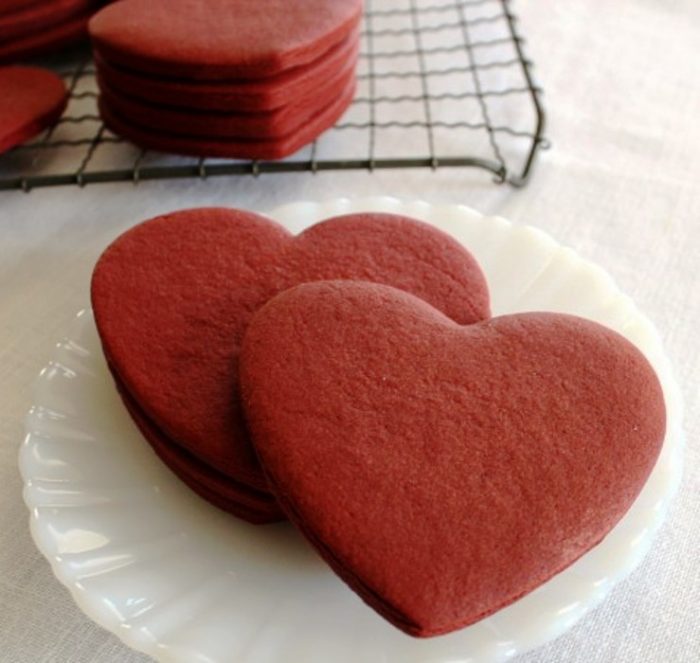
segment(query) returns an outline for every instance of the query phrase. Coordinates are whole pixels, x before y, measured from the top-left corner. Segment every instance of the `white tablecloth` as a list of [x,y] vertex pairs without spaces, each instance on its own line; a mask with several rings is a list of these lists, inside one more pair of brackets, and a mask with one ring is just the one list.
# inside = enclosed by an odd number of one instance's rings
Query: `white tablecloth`
[[542,154],[530,184],[522,190],[495,186],[485,174],[470,170],[408,171],[306,174],[252,178],[90,186],[82,190],[73,187],[0,194],[0,660],[4,663],[74,662],[129,663],[146,660],[83,617],[30,540],[16,459],[33,380],[77,310],[87,304],[90,272],[97,256],[110,240],[140,219],[180,207],[219,204],[265,210],[292,200],[381,194],[471,205],[481,211],[536,225],[609,271],[659,328],[685,394],[687,442],[684,479],[667,520],[645,562],[594,611],[559,640],[522,658],[526,661],[608,662],[643,663],[700,660],[700,562],[698,492],[700,461],[700,304],[697,289],[700,284],[700,6],[697,0],[624,0],[601,2],[515,2],[545,96],[553,149]]

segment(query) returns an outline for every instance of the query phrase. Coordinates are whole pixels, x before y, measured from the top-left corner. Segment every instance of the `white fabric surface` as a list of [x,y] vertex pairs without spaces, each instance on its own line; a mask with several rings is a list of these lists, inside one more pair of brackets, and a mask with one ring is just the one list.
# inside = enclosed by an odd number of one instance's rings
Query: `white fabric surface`
[[611,593],[604,603],[560,639],[520,659],[530,663],[550,661],[641,663],[700,660],[700,560],[698,503],[700,475],[700,302],[698,297],[700,248],[700,4],[695,0],[619,0],[615,2],[544,1],[515,4],[543,88],[553,150],[542,153],[530,184],[523,190],[495,186],[485,174],[469,170],[308,174],[200,181],[106,185],[0,194],[0,662],[5,663],[134,663],[147,660],[84,618],[30,541],[16,460],[34,377],[50,355],[52,344],[88,299],[89,276],[96,257],[111,239],[138,221],[164,211],[189,206],[221,204],[264,210],[292,200],[381,194],[467,204],[479,210],[538,226],[607,270],[658,326],[685,395],[687,442],[683,483],[654,546],[641,567]]

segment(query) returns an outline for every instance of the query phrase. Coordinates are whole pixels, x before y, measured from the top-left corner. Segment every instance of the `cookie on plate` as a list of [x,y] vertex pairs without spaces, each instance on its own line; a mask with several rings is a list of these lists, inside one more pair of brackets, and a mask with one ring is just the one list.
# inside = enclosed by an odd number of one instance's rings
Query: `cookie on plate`
[[257,452],[281,506],[330,566],[362,599],[393,624],[411,635],[425,637],[450,632],[484,618],[541,585],[599,543],[629,509],[655,465],[665,433],[665,404],[659,381],[645,357],[626,339],[601,325],[572,316],[550,313],[519,313],[461,326],[415,296],[384,285],[346,281],[305,283],[275,296],[250,319],[240,353],[240,382],[247,423]]
[[98,261],[92,278],[92,304],[104,352],[121,388],[132,399],[161,439],[178,446],[218,473],[258,492],[269,493],[267,483],[247,434],[238,397],[238,355],[243,334],[251,315],[276,293],[300,283],[329,278],[361,279],[385,283],[411,292],[425,299],[456,321],[466,324],[487,318],[490,312],[487,285],[475,260],[462,245],[437,229],[406,217],[387,214],[355,214],[326,220],[295,236],[267,218],[246,211],[218,208],[203,208],[165,215],[138,225],[115,240]]

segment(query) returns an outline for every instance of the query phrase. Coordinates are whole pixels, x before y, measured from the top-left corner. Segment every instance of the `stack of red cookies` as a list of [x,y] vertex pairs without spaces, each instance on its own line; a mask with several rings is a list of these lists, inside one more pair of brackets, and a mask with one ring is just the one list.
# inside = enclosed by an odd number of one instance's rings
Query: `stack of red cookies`
[[52,51],[76,41],[86,35],[87,23],[89,18],[99,6],[104,5],[104,0],[1,0],[0,5],[0,63],[11,62]]
[[158,455],[185,483],[211,502],[256,524],[288,517],[332,568],[369,605],[404,632],[423,637],[449,632],[481,619],[536,588],[599,543],[632,505],[653,467],[665,436],[665,407],[660,385],[651,366],[635,346],[614,332],[586,319],[553,313],[524,313],[490,318],[487,284],[477,263],[465,247],[433,227],[402,216],[362,213],[326,220],[295,236],[265,217],[239,210],[201,209],[166,215],[137,226],[113,242],[98,262],[92,280],[92,306],[107,362],[130,414]]
[[100,88],[100,111],[108,127],[142,147],[190,155],[259,159],[279,159],[300,149],[334,124],[350,104],[354,95],[362,0],[307,0],[298,3],[285,0],[205,0],[195,3],[185,0],[124,0],[102,10],[89,23]]

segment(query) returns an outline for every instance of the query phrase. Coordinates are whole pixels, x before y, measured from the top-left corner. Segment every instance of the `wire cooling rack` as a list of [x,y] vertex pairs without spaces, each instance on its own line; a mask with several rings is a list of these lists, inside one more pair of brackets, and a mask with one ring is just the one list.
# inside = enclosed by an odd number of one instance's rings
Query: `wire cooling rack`
[[296,154],[282,161],[254,161],[211,158],[182,157],[141,149],[107,130],[95,108],[98,94],[94,67],[86,48],[41,63],[59,72],[66,80],[70,94],[69,106],[57,125],[33,142],[0,156],[0,189],[30,189],[46,186],[174,178],[247,175],[307,171],[396,168],[478,167],[491,172],[495,182],[522,185],[530,174],[538,149],[545,146],[541,89],[533,82],[531,61],[526,58],[510,0],[365,0],[356,99],[335,127]]

